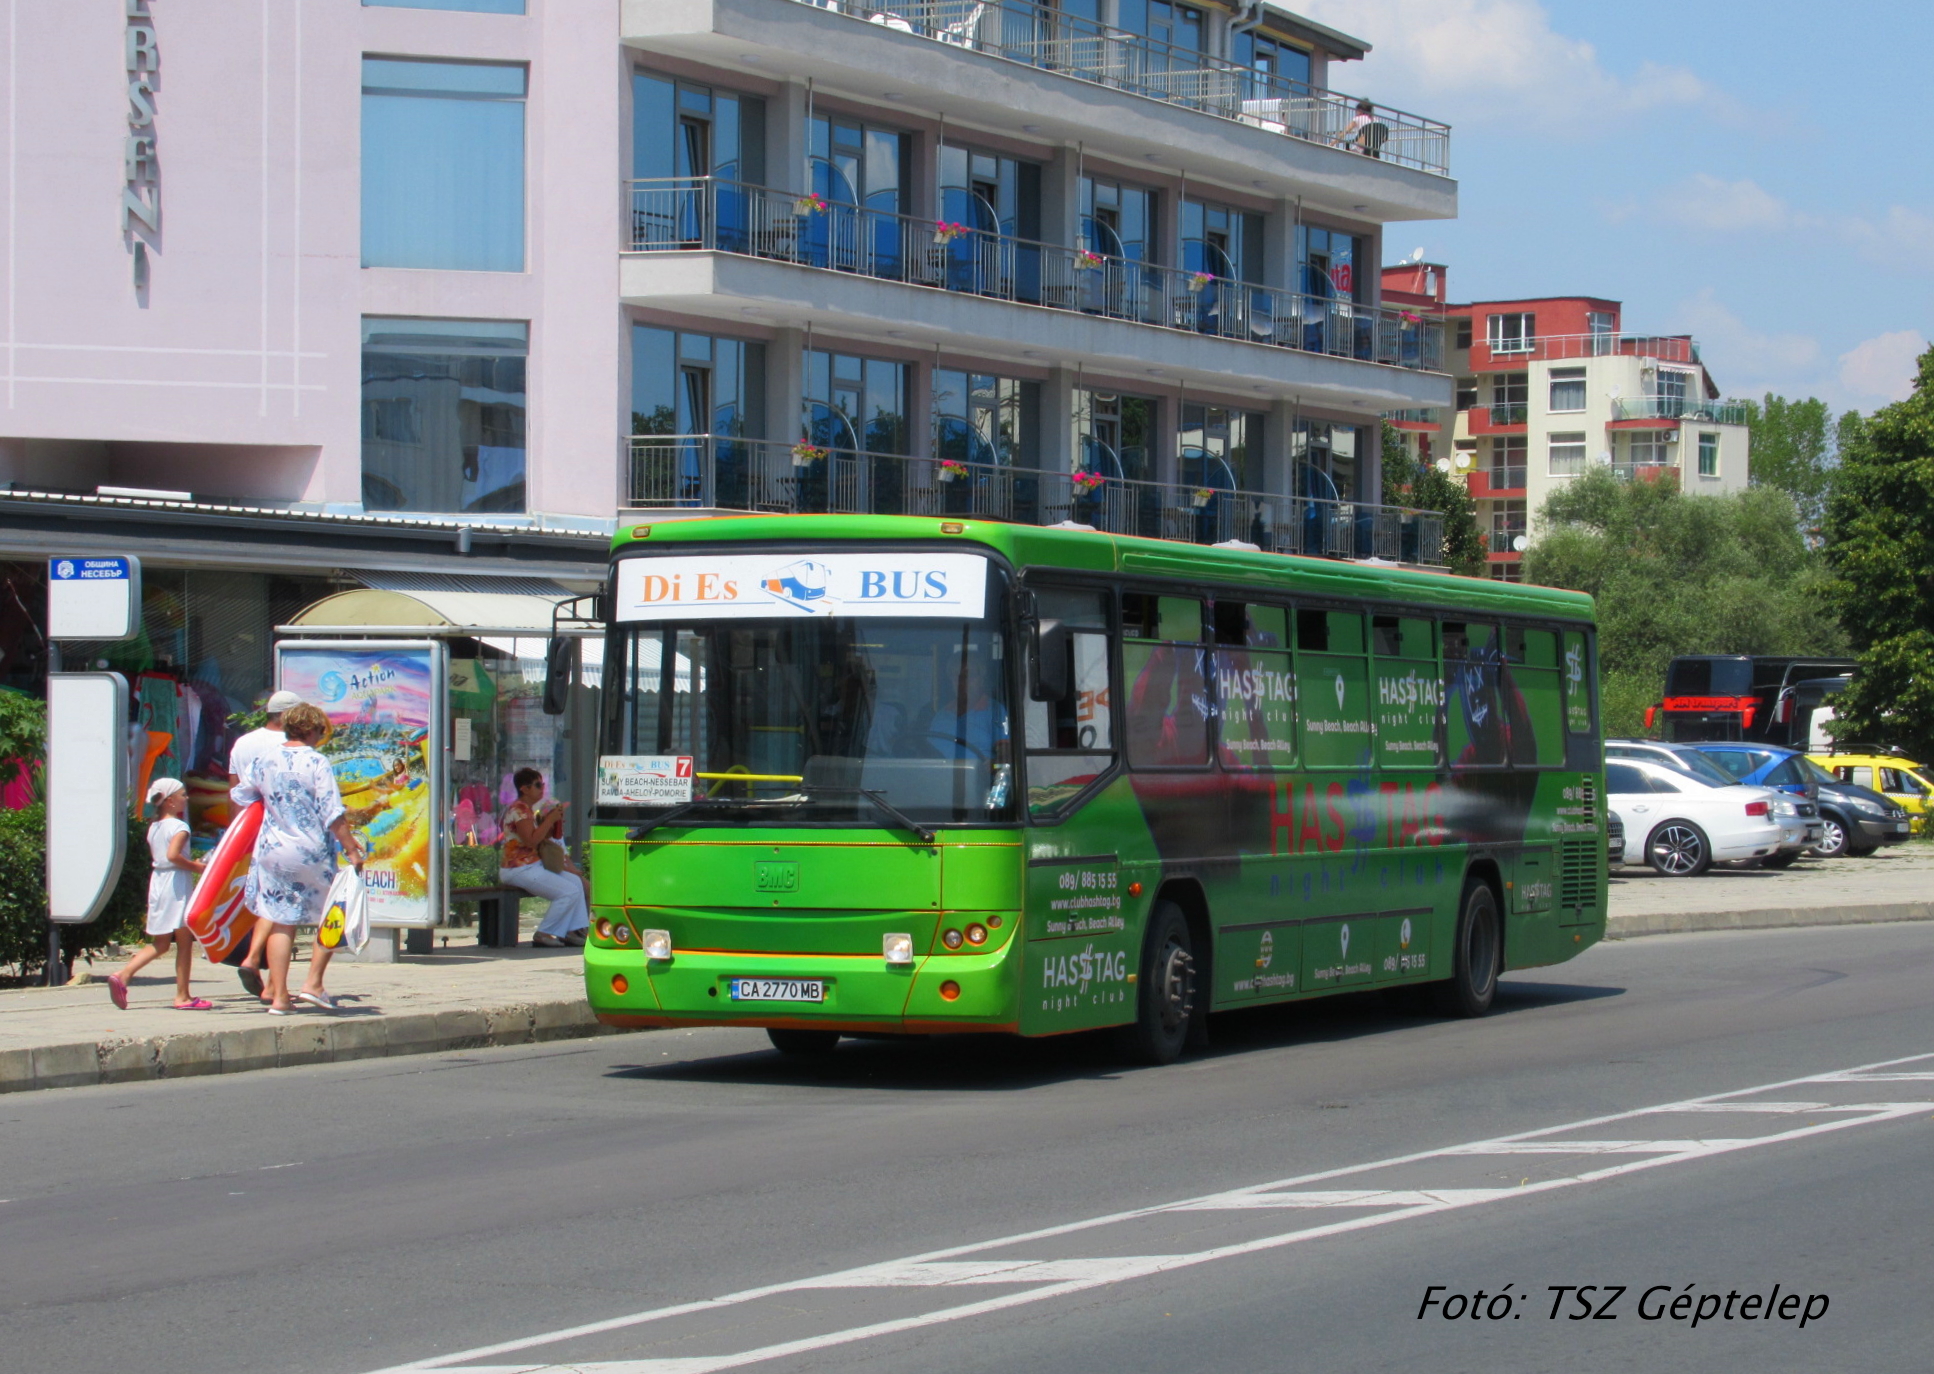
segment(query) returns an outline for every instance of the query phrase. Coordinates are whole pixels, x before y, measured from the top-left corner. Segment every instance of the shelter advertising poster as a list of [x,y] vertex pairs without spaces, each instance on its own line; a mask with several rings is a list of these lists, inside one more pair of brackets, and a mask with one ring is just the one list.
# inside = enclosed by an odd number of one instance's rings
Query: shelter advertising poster
[[369,854],[363,869],[371,926],[434,926],[441,910],[442,845],[437,840],[440,759],[443,647],[432,643],[297,643],[278,645],[278,684],[326,712],[333,731],[321,748],[332,764],[345,807]]

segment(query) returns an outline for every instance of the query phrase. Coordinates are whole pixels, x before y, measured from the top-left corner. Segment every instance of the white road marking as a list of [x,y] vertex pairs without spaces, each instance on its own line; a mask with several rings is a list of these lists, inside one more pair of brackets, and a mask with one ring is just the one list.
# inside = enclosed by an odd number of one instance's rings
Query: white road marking
[[[1131,1280],[1425,1216],[1558,1190],[1672,1165],[1814,1137],[1933,1111],[1934,1101],[1881,1101],[1846,1104],[1775,1101],[1759,1104],[1742,1099],[1795,1086],[1934,1081],[1934,1072],[1884,1072],[1898,1065],[1927,1063],[1934,1054],[1924,1054],[1405,1155],[1128,1211],[909,1257],[650,1310],[391,1367],[380,1374],[459,1368],[463,1374],[707,1374],[973,1317]],[[1020,1291],[941,1309],[730,1353],[652,1359],[480,1364],[475,1361],[806,1290],[868,1289],[993,1284],[1028,1285]],[[960,1261],[958,1257],[1021,1247],[1170,1212],[1349,1208],[1366,1214],[1194,1252],[1143,1256],[1006,1258]],[[1643,1155],[1626,1162],[1510,1188],[1448,1188],[1309,1190],[1302,1185],[1433,1161],[1526,1153]],[[1563,1133],[1675,1113],[1719,1110],[1750,1115],[1762,1108],[1769,1116],[1827,1112],[1838,1118],[1764,1135],[1702,1140],[1554,1140]]]

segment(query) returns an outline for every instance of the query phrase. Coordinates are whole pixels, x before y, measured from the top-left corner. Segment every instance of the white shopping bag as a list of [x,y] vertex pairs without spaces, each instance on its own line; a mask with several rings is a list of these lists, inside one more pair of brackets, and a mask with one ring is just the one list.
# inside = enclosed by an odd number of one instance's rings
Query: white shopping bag
[[318,941],[326,947],[346,946],[352,952],[360,951],[369,939],[367,891],[358,869],[346,865],[337,871],[330,888],[326,913],[318,933]]

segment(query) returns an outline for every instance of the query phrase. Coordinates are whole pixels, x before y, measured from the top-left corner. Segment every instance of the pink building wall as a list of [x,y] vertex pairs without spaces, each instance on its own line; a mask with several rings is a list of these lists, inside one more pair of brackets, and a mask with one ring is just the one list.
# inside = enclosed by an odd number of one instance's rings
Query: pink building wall
[[[615,508],[622,324],[616,292],[623,62],[616,0],[531,0],[525,17],[361,6],[356,0],[145,0],[152,21],[129,21],[121,4],[4,0],[0,45],[7,122],[0,255],[0,479],[141,485],[344,508],[360,504],[360,317],[365,314],[529,320],[531,335],[528,457],[531,512],[581,518],[608,517]],[[528,62],[525,271],[512,274],[360,268],[360,60],[363,54]],[[151,22],[161,57],[154,125],[163,209],[147,292],[137,293],[120,208],[128,108],[125,29]]]

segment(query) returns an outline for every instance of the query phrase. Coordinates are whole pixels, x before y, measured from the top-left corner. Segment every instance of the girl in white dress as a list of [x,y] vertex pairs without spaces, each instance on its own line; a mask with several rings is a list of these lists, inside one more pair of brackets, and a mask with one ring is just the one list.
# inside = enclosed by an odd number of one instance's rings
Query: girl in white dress
[[152,782],[145,800],[160,813],[146,834],[153,868],[150,881],[145,929],[152,942],[134,955],[121,972],[106,979],[114,1005],[126,1010],[129,982],[136,972],[172,948],[175,952],[176,992],[174,1008],[184,1010],[209,1010],[213,1003],[193,996],[189,985],[195,939],[184,927],[189,900],[204,864],[188,855],[190,831],[184,819],[188,794],[182,782],[169,776]]

